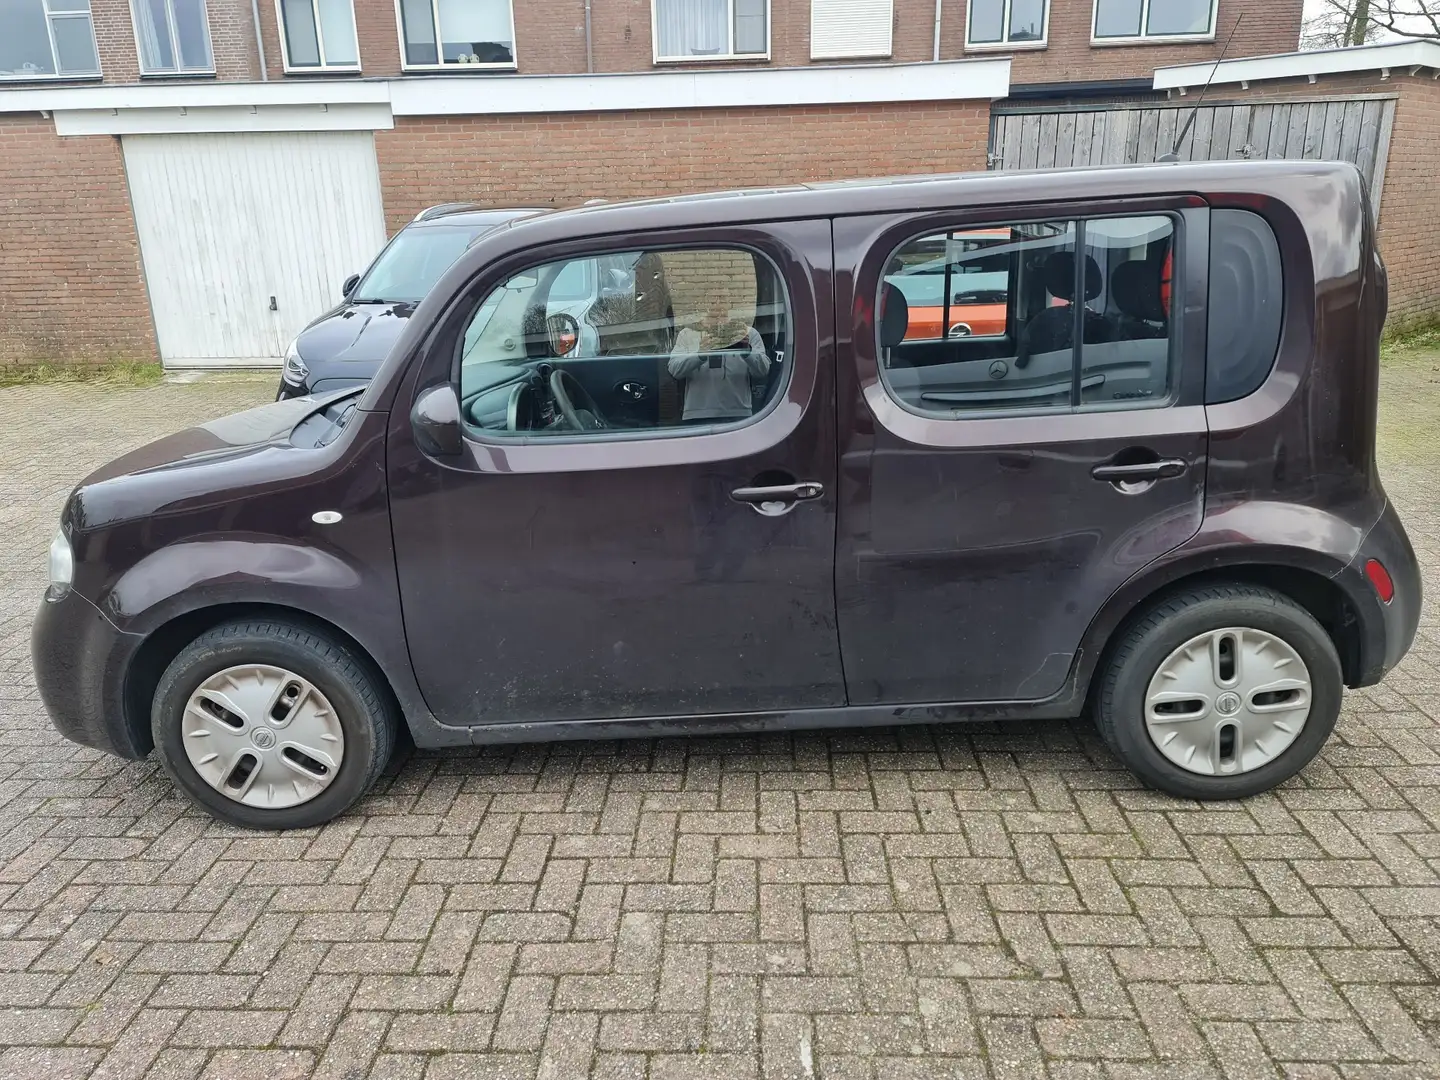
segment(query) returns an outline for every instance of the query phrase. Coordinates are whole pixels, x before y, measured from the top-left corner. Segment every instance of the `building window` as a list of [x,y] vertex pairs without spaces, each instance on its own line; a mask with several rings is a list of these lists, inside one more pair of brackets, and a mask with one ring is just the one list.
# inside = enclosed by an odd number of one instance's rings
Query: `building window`
[[100,69],[88,0],[0,0],[0,20],[4,27],[0,37],[0,80],[98,76]]
[[515,68],[513,18],[510,0],[398,0],[404,67],[408,69],[431,69],[460,67]]
[[1095,0],[1092,41],[1102,43],[1181,39],[1214,39],[1217,0]]
[[966,42],[966,48],[988,48],[1042,47],[1047,43],[1048,20],[1048,0],[969,0]]
[[768,57],[769,0],[653,0],[654,56],[656,61],[713,60]]
[[892,51],[893,0],[811,0],[811,58],[818,59],[889,57]]
[[205,0],[134,0],[134,21],[142,74],[206,74],[214,71]]
[[282,29],[282,46],[286,70],[302,71],[324,69],[359,70],[359,63],[352,0],[277,0],[277,9]]

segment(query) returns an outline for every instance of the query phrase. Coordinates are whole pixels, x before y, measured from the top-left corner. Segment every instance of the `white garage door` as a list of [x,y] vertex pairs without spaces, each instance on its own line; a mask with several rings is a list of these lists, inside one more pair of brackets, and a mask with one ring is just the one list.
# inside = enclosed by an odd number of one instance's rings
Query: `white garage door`
[[135,135],[123,136],[124,156],[162,361],[168,367],[216,367],[279,363],[290,340],[305,324],[338,301],[343,278],[364,268],[386,240],[373,136],[368,131]]

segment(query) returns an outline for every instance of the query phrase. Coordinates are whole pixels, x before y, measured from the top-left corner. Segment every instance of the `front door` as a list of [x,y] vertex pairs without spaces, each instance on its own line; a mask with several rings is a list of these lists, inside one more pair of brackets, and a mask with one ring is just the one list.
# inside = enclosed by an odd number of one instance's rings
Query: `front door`
[[1207,436],[1203,407],[1204,210],[1175,199],[1126,209],[1067,207],[1000,222],[972,216],[847,219],[835,224],[837,265],[852,267],[853,340],[841,350],[841,493],[836,587],[850,704],[1041,700],[1062,690],[1086,627],[1107,598],[1134,572],[1194,535],[1202,520]]
[[[406,631],[415,672],[427,703],[443,724],[466,726],[545,721],[728,714],[844,704],[834,606],[835,462],[830,225],[821,221],[653,236],[548,247],[513,256],[488,284],[477,278],[472,322],[421,360],[425,371],[454,371],[466,441],[460,457],[432,458],[417,446],[407,422],[393,422],[388,468],[394,536]],[[580,316],[552,293],[581,276],[573,265],[613,255],[628,266]]]

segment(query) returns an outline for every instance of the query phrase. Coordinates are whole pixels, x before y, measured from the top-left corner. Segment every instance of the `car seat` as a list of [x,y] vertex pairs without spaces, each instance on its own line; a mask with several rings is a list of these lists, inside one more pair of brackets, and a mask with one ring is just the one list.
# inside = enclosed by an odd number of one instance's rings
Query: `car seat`
[[1115,340],[1129,340],[1163,338],[1167,336],[1166,317],[1160,289],[1159,265],[1141,259],[1120,263],[1111,274],[1111,297],[1121,313],[1116,323]]
[[[1020,330],[1015,363],[1017,368],[1027,367],[1031,356],[1070,348],[1073,344],[1075,257],[1073,251],[1054,252],[1043,261],[1041,272],[1045,287],[1049,294],[1068,303],[1062,306],[1048,306],[1030,318]],[[1109,340],[1108,325],[1103,316],[1086,308],[1084,318],[1084,342],[1091,343]],[[1085,255],[1085,301],[1093,300],[1101,294],[1103,281],[1099,265],[1092,256]]]
[[885,282],[881,288],[878,317],[881,367],[891,367],[891,351],[903,341],[908,330],[908,302],[901,290],[890,282]]

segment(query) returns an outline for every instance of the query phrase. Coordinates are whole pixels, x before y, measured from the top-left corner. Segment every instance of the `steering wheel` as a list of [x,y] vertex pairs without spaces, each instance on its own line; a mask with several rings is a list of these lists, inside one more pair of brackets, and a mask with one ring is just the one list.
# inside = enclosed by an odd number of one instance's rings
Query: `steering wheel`
[[557,368],[552,373],[549,379],[549,390],[567,425],[574,431],[588,431],[605,429],[610,426],[599,409],[593,398],[577,379],[566,370]]

